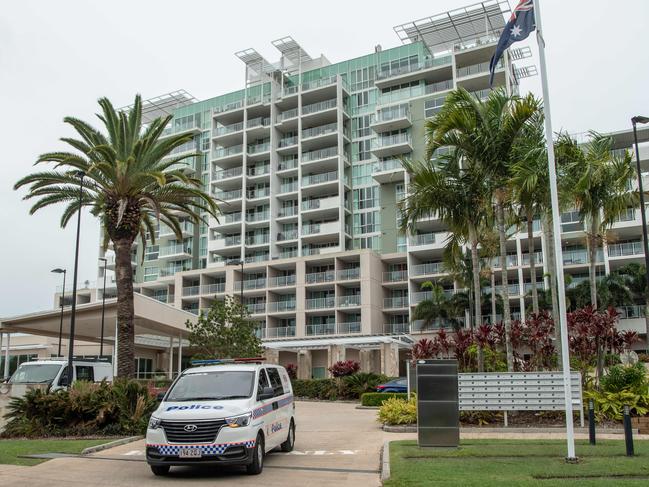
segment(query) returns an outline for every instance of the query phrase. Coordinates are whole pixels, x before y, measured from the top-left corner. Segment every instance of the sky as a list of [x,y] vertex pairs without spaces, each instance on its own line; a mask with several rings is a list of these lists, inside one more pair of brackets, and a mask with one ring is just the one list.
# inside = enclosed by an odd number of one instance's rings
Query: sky
[[[322,53],[333,63],[370,53],[378,43],[386,49],[400,44],[392,26],[472,4],[473,0],[437,0],[428,2],[354,1],[329,0],[326,4],[287,0],[280,3],[252,0],[246,2],[145,0],[25,0],[3,3],[0,13],[0,131],[2,170],[0,178],[0,223],[4,236],[0,241],[0,317],[53,308],[55,287],[61,283],[61,275],[49,272],[56,267],[68,268],[71,280],[74,261],[75,224],[61,230],[59,222],[62,209],[54,206],[29,216],[30,203],[22,200],[25,190],[13,191],[15,181],[34,170],[33,163],[41,153],[65,148],[58,139],[72,134],[62,122],[63,116],[74,116],[96,124],[97,99],[106,95],[117,106],[129,105],[137,92],[148,98],[183,88],[200,100],[243,88],[244,66],[233,52],[253,47],[273,63],[279,56],[270,41],[290,34],[314,57]],[[603,132],[628,128],[632,115],[649,113],[649,55],[645,38],[649,9],[647,0],[542,0],[542,21],[544,27],[553,128],[577,133],[593,129]],[[82,216],[78,282],[96,280],[99,245],[99,223],[85,212]],[[539,77],[522,80],[521,91],[541,95]],[[535,40],[529,39],[535,57],[525,62],[538,64]]]

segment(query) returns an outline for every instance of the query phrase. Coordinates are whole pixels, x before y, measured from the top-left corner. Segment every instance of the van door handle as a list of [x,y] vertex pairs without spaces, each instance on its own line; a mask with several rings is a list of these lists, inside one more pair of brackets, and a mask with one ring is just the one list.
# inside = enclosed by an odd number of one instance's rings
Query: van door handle
[[277,410],[279,407],[278,402],[276,401],[272,403],[272,408],[273,410]]

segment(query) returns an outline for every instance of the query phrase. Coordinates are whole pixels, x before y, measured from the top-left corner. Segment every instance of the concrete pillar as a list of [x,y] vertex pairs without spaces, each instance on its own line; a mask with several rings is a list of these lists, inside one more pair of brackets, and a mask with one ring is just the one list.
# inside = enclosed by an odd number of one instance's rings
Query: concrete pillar
[[341,345],[330,345],[328,348],[328,367],[330,367],[337,362],[346,360],[346,350],[345,346]]
[[368,373],[372,372],[371,367],[371,350],[364,349],[360,349],[359,352],[360,371],[364,373]]
[[381,351],[376,349],[369,351],[370,369],[371,373],[379,374],[382,370],[381,365]]
[[399,369],[398,358],[399,360],[398,345],[395,343],[383,343],[381,347],[381,372],[390,377],[399,377]]
[[297,364],[298,368],[297,373],[298,379],[310,379],[312,374],[312,360],[311,351],[303,349],[298,352],[297,357]]
[[9,370],[10,348],[10,342],[11,334],[6,332],[5,358],[4,365],[3,377],[5,378],[9,378]]
[[169,337],[168,364],[168,369],[167,376],[168,374],[168,379],[173,379],[173,337]]
[[182,371],[182,351],[183,353],[182,346],[182,335],[179,334],[178,351],[178,374],[179,376]]
[[265,360],[268,363],[275,364],[279,364],[279,350],[270,348],[266,348],[264,352]]

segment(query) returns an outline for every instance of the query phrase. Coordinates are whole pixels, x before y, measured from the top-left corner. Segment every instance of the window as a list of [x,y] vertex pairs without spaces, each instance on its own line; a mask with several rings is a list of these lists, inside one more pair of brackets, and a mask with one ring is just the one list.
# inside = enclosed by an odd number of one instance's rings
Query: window
[[445,96],[441,96],[425,101],[424,114],[425,118],[430,118],[434,116],[440,110],[443,105],[445,101]]
[[370,233],[380,231],[380,215],[379,211],[371,211],[364,213],[355,213],[353,216],[353,233],[356,234]]
[[352,95],[352,98],[355,103],[356,107],[359,108],[366,106],[369,104],[369,91],[365,91]]
[[350,76],[350,87],[351,91],[356,91],[369,88],[373,84],[375,77],[375,66],[370,66],[368,67],[359,69],[351,71]]
[[270,387],[270,386],[265,370],[261,369],[259,372],[258,385],[257,394],[260,395],[266,387]]
[[372,187],[361,188],[353,190],[353,206],[354,210],[366,209],[367,208],[372,208],[380,206],[379,186],[370,186]]
[[380,67],[381,74],[387,75],[389,74],[393,75],[402,72],[407,72],[411,70],[416,68],[418,64],[418,55],[411,55],[411,56],[382,63]]
[[267,368],[266,370],[268,374],[270,381],[271,387],[273,387],[275,396],[280,396],[284,394],[283,386],[282,385],[280,376],[278,370],[275,368]]
[[92,366],[75,366],[76,372],[76,380],[81,381],[85,381],[94,382],[94,371]]
[[353,143],[352,161],[360,161],[367,160],[371,158],[371,143],[372,139],[366,139]]
[[153,371],[153,359],[149,358],[135,357],[135,363],[136,377],[139,379],[151,378]]
[[356,117],[352,120],[352,138],[359,138],[368,136],[372,135],[372,131],[370,125],[374,116],[372,114]]

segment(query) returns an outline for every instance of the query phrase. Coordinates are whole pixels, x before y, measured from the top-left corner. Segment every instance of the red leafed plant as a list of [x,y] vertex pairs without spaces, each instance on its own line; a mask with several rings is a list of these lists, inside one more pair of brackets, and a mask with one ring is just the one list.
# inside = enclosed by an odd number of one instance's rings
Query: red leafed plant
[[289,363],[288,365],[287,363],[286,370],[288,375],[290,379],[296,379],[297,377],[297,369],[298,369],[297,365],[293,363]]
[[436,358],[440,350],[440,346],[438,341],[424,338],[416,342],[411,350],[411,358],[414,364],[415,360],[425,359],[431,359]]
[[343,361],[338,361],[328,368],[333,377],[342,377],[352,375],[360,370],[360,363],[356,361],[352,360],[347,360]]

